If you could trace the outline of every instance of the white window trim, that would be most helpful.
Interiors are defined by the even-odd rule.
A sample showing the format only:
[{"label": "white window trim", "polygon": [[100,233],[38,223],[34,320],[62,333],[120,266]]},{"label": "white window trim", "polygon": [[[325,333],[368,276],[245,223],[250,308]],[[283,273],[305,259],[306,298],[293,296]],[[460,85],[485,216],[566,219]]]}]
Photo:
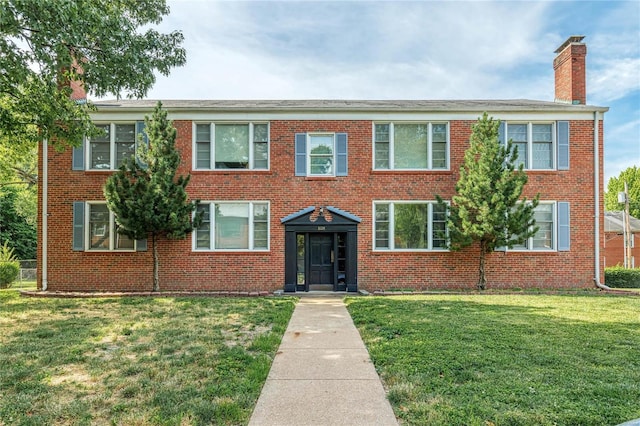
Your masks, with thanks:
[{"label": "white window trim", "polygon": [[504,251],[507,252],[538,253],[544,253],[557,252],[558,242],[559,228],[557,208],[557,202],[549,200],[541,200],[538,205],[552,205],[552,226],[551,228],[553,233],[552,236],[552,248],[548,249],[533,249],[533,236],[527,239],[525,243],[528,247],[524,248],[519,247],[517,248],[512,248],[506,247]]},{"label": "white window trim", "polygon": [[[432,121],[376,121],[372,122],[372,169],[376,171],[414,172],[417,171],[433,171],[442,172],[450,170],[450,121]],[[394,124],[428,124],[427,149],[427,159],[428,161],[427,168],[401,169],[396,169],[394,162],[395,158],[394,145]],[[389,124],[389,168],[376,168],[376,158],[375,151],[376,137],[375,126],[381,124]],[[433,124],[446,124],[445,168],[433,168]]]},{"label": "white window trim", "polygon": [[[402,252],[447,252],[451,250],[444,248],[433,248],[433,206],[437,204],[437,200],[374,200],[372,204],[372,234],[373,238],[372,245],[372,251],[381,253]],[[428,218],[430,229],[428,243],[429,248],[419,249],[395,249],[395,220],[394,216],[395,210],[395,204],[428,204]],[[376,205],[383,205],[385,204],[389,205],[389,248],[380,248],[376,247],[376,224],[375,211]],[[450,205],[450,201],[445,201],[445,204]],[[445,228],[446,234],[448,238],[448,229]]]},{"label": "white window trim", "polygon": [[93,171],[112,171],[119,170],[115,167],[116,159],[116,143],[115,139],[116,135],[116,125],[120,125],[122,124],[134,126],[134,143],[137,147],[137,121],[115,121],[113,122],[95,122],[94,125],[100,126],[109,125],[109,133],[110,137],[109,148],[110,152],[109,159],[109,168],[91,168],[92,149],[91,144],[91,138],[86,138],[87,145],[85,151],[85,158],[86,170]]},{"label": "white window trim", "polygon": [[[334,132],[308,132],[306,135],[306,159],[305,157],[306,164],[307,176],[312,177],[335,177],[336,175],[337,162],[336,143],[336,138]],[[311,174],[311,138],[314,136],[331,136],[333,140],[332,157],[332,172],[329,174]]]},{"label": "white window trim", "polygon": [[116,240],[116,230],[115,217],[113,212],[109,209],[109,249],[95,249],[91,248],[91,229],[90,225],[91,207],[93,205],[107,205],[106,201],[86,201],[85,204],[84,227],[85,251],[92,252],[135,252],[137,249],[137,240],[133,240],[133,249],[119,249],[115,248]]},{"label": "white window trim", "polygon": [[[505,131],[504,136],[507,141],[509,140],[508,131],[508,125],[527,125],[527,164],[524,165],[524,170],[535,171],[542,171],[557,170],[557,124],[553,121],[504,121],[505,125]],[[533,124],[551,125],[551,139],[552,137],[551,145],[552,163],[550,168],[533,168],[533,129]]]},{"label": "white window trim", "polygon": [[[265,121],[192,121],[192,171],[215,171],[236,172],[265,171],[270,170],[271,155],[270,154],[270,121]],[[249,125],[249,167],[244,169],[219,169],[215,167],[215,124],[226,124]],[[210,168],[197,168],[197,125],[208,125],[210,126]],[[267,168],[254,168],[255,147],[254,130],[254,125],[264,125],[267,124]]]},{"label": "white window trim", "polygon": [[[205,204],[209,206],[209,239],[211,247],[207,248],[197,248],[197,228],[192,233],[192,252],[270,252],[270,243],[271,225],[270,221],[271,215],[271,209],[270,202],[265,200],[231,200],[217,201],[203,200],[198,203],[200,205]],[[215,244],[215,204],[249,204],[249,215],[248,236],[249,234],[248,248],[234,249],[220,249],[213,247]],[[254,204],[267,204],[267,248],[254,248]]]}]

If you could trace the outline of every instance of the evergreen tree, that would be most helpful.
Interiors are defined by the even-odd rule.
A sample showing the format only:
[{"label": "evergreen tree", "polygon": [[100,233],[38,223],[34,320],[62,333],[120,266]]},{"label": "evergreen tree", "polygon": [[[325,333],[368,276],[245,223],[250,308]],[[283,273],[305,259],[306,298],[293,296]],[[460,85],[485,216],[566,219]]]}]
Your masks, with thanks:
[{"label": "evergreen tree", "polygon": [[148,147],[142,142],[142,138],[138,135],[139,146],[136,158],[126,159],[120,169],[108,178],[104,187],[104,193],[109,209],[114,213],[119,232],[133,239],[144,239],[150,235],[153,252],[153,291],[159,291],[159,263],[157,247],[159,238],[179,239],[184,238],[198,225],[201,216],[197,215],[192,222],[192,215],[197,203],[187,201],[186,187],[191,176],[176,176],[181,157],[175,147],[176,130],[167,118],[167,112],[162,109],[162,105],[159,101],[151,118],[145,116],[146,132],[148,139]]},{"label": "evergreen tree", "polygon": [[[448,206],[449,212],[448,223],[449,247],[453,250],[458,250],[475,242],[479,242],[479,277],[477,286],[480,291],[486,289],[485,266],[485,256],[499,247],[511,247],[523,243],[537,232],[535,225],[534,210],[538,203],[538,195],[532,200],[520,199],[527,178],[522,163],[516,171],[514,164],[517,159],[517,149],[510,140],[504,145],[499,142],[499,121],[495,121],[485,112],[473,126],[470,141],[470,146],[465,153],[464,162],[460,169],[460,176],[455,188],[457,194],[452,197],[452,204]],[[442,198],[437,196],[438,202],[443,203]]]},{"label": "evergreen tree", "polygon": [[605,209],[609,211],[624,210],[624,204],[618,202],[618,193],[624,191],[624,184],[626,181],[628,188],[628,192],[630,203],[630,215],[636,218],[640,218],[640,167],[634,166],[622,171],[619,176],[610,178],[607,187],[607,191],[605,195]]}]

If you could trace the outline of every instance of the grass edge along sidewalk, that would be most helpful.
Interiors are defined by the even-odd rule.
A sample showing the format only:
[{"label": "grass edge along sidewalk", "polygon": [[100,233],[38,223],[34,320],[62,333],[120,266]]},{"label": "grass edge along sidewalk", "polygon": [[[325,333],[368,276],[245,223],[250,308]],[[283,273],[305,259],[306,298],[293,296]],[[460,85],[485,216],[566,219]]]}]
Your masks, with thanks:
[{"label": "grass edge along sidewalk", "polygon": [[131,424],[146,425],[247,424],[295,305],[295,298],[139,298],[59,299],[20,297],[17,290],[0,290],[0,401],[0,424]]},{"label": "grass edge along sidewalk", "polygon": [[613,425],[640,417],[640,303],[638,297],[520,295],[434,295],[430,296],[346,298],[348,309],[369,351],[372,360],[386,388],[395,413],[402,424],[423,425]]}]

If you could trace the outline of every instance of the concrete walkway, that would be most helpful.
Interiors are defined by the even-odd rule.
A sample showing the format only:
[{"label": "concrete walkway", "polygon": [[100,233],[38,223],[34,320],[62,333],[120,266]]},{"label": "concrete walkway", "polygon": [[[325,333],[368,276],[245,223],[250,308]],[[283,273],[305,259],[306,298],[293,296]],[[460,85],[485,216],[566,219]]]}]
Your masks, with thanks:
[{"label": "concrete walkway", "polygon": [[297,304],[251,418],[249,425],[307,426],[314,425],[368,425],[398,425],[381,383],[362,340],[343,302],[342,297],[330,296],[303,296]]}]

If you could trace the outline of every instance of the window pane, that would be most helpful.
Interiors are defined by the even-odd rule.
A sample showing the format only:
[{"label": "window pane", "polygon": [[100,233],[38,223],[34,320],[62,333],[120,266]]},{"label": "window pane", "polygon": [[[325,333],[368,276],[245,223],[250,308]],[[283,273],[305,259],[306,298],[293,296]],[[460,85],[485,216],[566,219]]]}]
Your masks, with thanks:
[{"label": "window pane", "polygon": [[334,144],[334,139],[333,135],[310,135],[310,175],[333,175]]},{"label": "window pane", "polygon": [[432,168],[446,168],[447,163],[446,159],[447,131],[447,124],[432,124]]},{"label": "window pane", "polygon": [[254,124],[254,142],[267,142],[268,140],[268,125],[266,124]]},{"label": "window pane", "polygon": [[428,208],[427,204],[395,204],[394,225],[394,243],[396,249],[424,249],[428,248]]},{"label": "window pane", "polygon": [[375,124],[375,169],[390,169],[389,160],[389,124]]},{"label": "window pane", "polygon": [[304,234],[296,234],[297,254],[297,285],[305,285],[305,238]]},{"label": "window pane", "polygon": [[428,167],[427,156],[427,124],[399,124],[394,126],[394,169],[425,169]]},{"label": "window pane", "polygon": [[211,157],[210,129],[210,124],[196,124],[196,168],[201,169],[209,169],[211,166],[210,155]]},{"label": "window pane", "polygon": [[201,225],[197,228],[196,233],[196,248],[208,249],[212,248],[210,242],[210,206],[207,204],[199,204],[196,211],[199,213],[202,212],[203,214],[203,219]]},{"label": "window pane", "polygon": [[442,206],[437,204],[433,204],[432,223],[433,230],[432,235],[433,248],[446,248],[446,206]]},{"label": "window pane", "polygon": [[249,209],[247,203],[225,203],[225,204],[215,204],[215,235],[216,249],[249,249],[248,241]]},{"label": "window pane", "polygon": [[215,165],[217,169],[238,168],[248,168],[249,152],[249,128],[248,124],[217,124],[215,127]]},{"label": "window pane", "polygon": [[206,142],[196,142],[196,168],[201,169],[210,169],[210,143]]},{"label": "window pane", "polygon": [[90,141],[90,169],[110,169],[110,125],[106,125],[96,125],[96,127],[104,131],[104,135],[92,138]]},{"label": "window pane", "polygon": [[115,138],[116,160],[115,168],[119,168],[123,163],[123,159],[130,158],[135,154],[135,124],[116,124],[115,129]]},{"label": "window pane", "polygon": [[379,204],[375,206],[375,248],[389,248],[389,205],[385,204]]},{"label": "window pane", "polygon": [[537,142],[533,144],[533,169],[548,169],[552,168],[553,157],[552,156],[552,143],[545,143]]},{"label": "window pane", "polygon": [[91,204],[89,207],[89,218],[90,238],[89,245],[91,249],[109,250],[110,247],[109,242],[110,237],[109,220],[109,211],[106,204]]},{"label": "window pane", "polygon": [[534,217],[536,221],[536,226],[538,226],[539,230],[533,238],[533,249],[544,250],[551,250],[553,247],[553,205],[549,204],[541,204],[534,210]]},{"label": "window pane", "polygon": [[254,204],[254,249],[268,249],[268,204]]},{"label": "window pane", "polygon": [[127,236],[117,232],[120,227],[116,223],[115,228],[116,232],[115,233],[116,240],[115,245],[115,249],[126,250],[133,250],[135,246],[134,245],[134,240]]},{"label": "window pane", "polygon": [[512,140],[514,145],[517,149],[518,157],[515,163],[517,168],[522,163],[526,169],[528,163],[527,160],[527,124],[508,124],[508,133],[507,137]]},{"label": "window pane", "polygon": [[553,159],[552,154],[552,124],[532,124],[533,150],[533,168],[540,169],[547,169],[552,168]]},{"label": "window pane", "polygon": [[254,142],[254,169],[268,169],[268,143],[264,142]]}]

